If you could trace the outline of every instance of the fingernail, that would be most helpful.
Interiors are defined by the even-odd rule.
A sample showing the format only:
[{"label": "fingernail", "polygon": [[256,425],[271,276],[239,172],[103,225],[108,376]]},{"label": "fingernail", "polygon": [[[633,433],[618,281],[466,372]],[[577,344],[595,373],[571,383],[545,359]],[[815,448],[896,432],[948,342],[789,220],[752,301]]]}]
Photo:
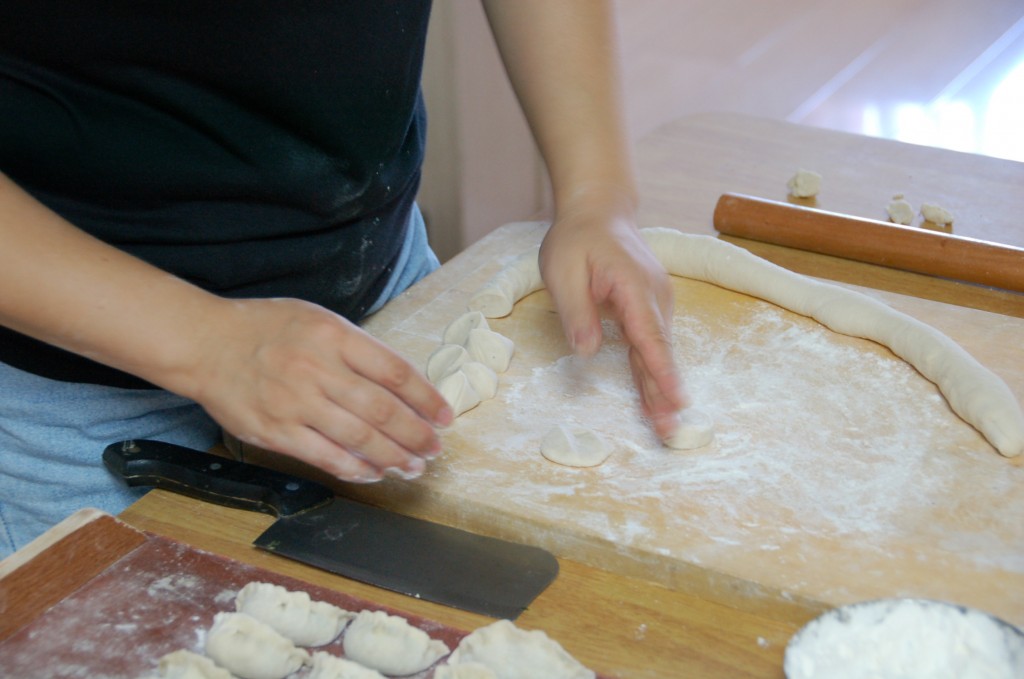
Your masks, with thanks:
[{"label": "fingernail", "polygon": [[445,428],[451,425],[454,420],[454,413],[450,406],[445,406],[437,412],[434,422],[435,426]]},{"label": "fingernail", "polygon": [[414,456],[408,461],[404,467],[389,467],[385,469],[385,473],[406,480],[413,480],[422,476],[426,469],[426,462],[423,458]]},{"label": "fingernail", "polygon": [[429,449],[421,453],[422,457],[428,460],[432,460],[435,459],[441,455],[443,451],[443,447],[440,440],[436,440]]}]

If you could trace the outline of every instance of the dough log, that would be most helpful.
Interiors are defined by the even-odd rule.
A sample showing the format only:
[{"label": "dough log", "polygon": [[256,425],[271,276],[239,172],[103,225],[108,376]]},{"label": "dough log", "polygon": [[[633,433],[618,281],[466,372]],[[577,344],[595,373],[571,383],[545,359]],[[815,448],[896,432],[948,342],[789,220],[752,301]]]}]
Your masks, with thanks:
[{"label": "dough log", "polygon": [[[872,340],[889,348],[936,385],[956,414],[978,430],[1003,456],[1012,457],[1024,453],[1024,412],[1006,383],[943,333],[862,293],[802,276],[758,257],[741,248],[711,236],[687,234],[669,228],[647,228],[640,232],[668,273],[711,283],[765,300],[789,310],[814,319],[838,333]],[[507,315],[518,300],[543,287],[537,260],[537,249],[521,256],[474,296],[469,305],[491,318]]]}]

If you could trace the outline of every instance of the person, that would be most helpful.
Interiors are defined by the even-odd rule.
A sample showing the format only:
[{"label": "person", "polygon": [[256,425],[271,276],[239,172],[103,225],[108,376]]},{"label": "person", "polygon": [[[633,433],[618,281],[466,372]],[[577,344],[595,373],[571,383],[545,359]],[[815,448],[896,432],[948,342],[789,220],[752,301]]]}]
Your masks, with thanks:
[{"label": "person", "polygon": [[[370,483],[390,471],[412,479],[441,451],[438,429],[452,423],[451,409],[414,366],[357,327],[360,320],[436,267],[414,199],[424,147],[424,115],[419,83],[430,2],[407,0],[217,3],[8,0],[0,6],[0,464],[0,556],[85,505],[117,513],[139,495],[113,478],[98,460],[104,446],[119,439],[154,438],[204,449],[218,442],[222,428],[244,442],[282,453],[345,480]],[[485,0],[485,10],[501,56],[550,174],[555,214],[540,251],[540,266],[573,350],[588,356],[600,347],[602,310],[622,325],[643,410],[663,437],[687,400],[671,352],[672,293],[667,276],[636,231],[637,198],[617,96],[612,18],[607,3],[590,0]]]}]

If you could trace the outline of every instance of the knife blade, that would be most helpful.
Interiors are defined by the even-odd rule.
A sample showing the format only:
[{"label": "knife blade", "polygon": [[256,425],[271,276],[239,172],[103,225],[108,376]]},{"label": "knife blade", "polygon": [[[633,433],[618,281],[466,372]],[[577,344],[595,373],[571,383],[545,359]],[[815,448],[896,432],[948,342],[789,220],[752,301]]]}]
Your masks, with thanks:
[{"label": "knife blade", "polygon": [[107,446],[102,455],[105,466],[130,486],[153,486],[220,505],[273,514],[278,519],[253,542],[255,546],[333,573],[407,595],[498,618],[515,619],[558,575],[558,562],[549,552],[537,547],[510,542],[407,516],[336,495],[328,488],[310,480],[161,441],[138,439],[118,442]]}]

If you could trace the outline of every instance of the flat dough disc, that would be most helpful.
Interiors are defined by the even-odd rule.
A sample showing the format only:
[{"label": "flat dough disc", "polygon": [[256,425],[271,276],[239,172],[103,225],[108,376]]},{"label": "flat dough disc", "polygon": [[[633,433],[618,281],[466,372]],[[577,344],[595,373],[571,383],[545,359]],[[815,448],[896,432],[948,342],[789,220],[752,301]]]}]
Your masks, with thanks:
[{"label": "flat dough disc", "polygon": [[567,466],[580,467],[590,467],[598,465],[608,458],[612,451],[611,445],[602,437],[592,430],[578,426],[557,425],[546,434],[541,444],[541,454],[550,461]]},{"label": "flat dough disc", "polygon": [[668,447],[679,450],[688,450],[703,447],[711,443],[714,436],[714,426],[712,418],[704,411],[694,408],[687,408],[679,413],[679,423],[676,429],[664,442]]}]

